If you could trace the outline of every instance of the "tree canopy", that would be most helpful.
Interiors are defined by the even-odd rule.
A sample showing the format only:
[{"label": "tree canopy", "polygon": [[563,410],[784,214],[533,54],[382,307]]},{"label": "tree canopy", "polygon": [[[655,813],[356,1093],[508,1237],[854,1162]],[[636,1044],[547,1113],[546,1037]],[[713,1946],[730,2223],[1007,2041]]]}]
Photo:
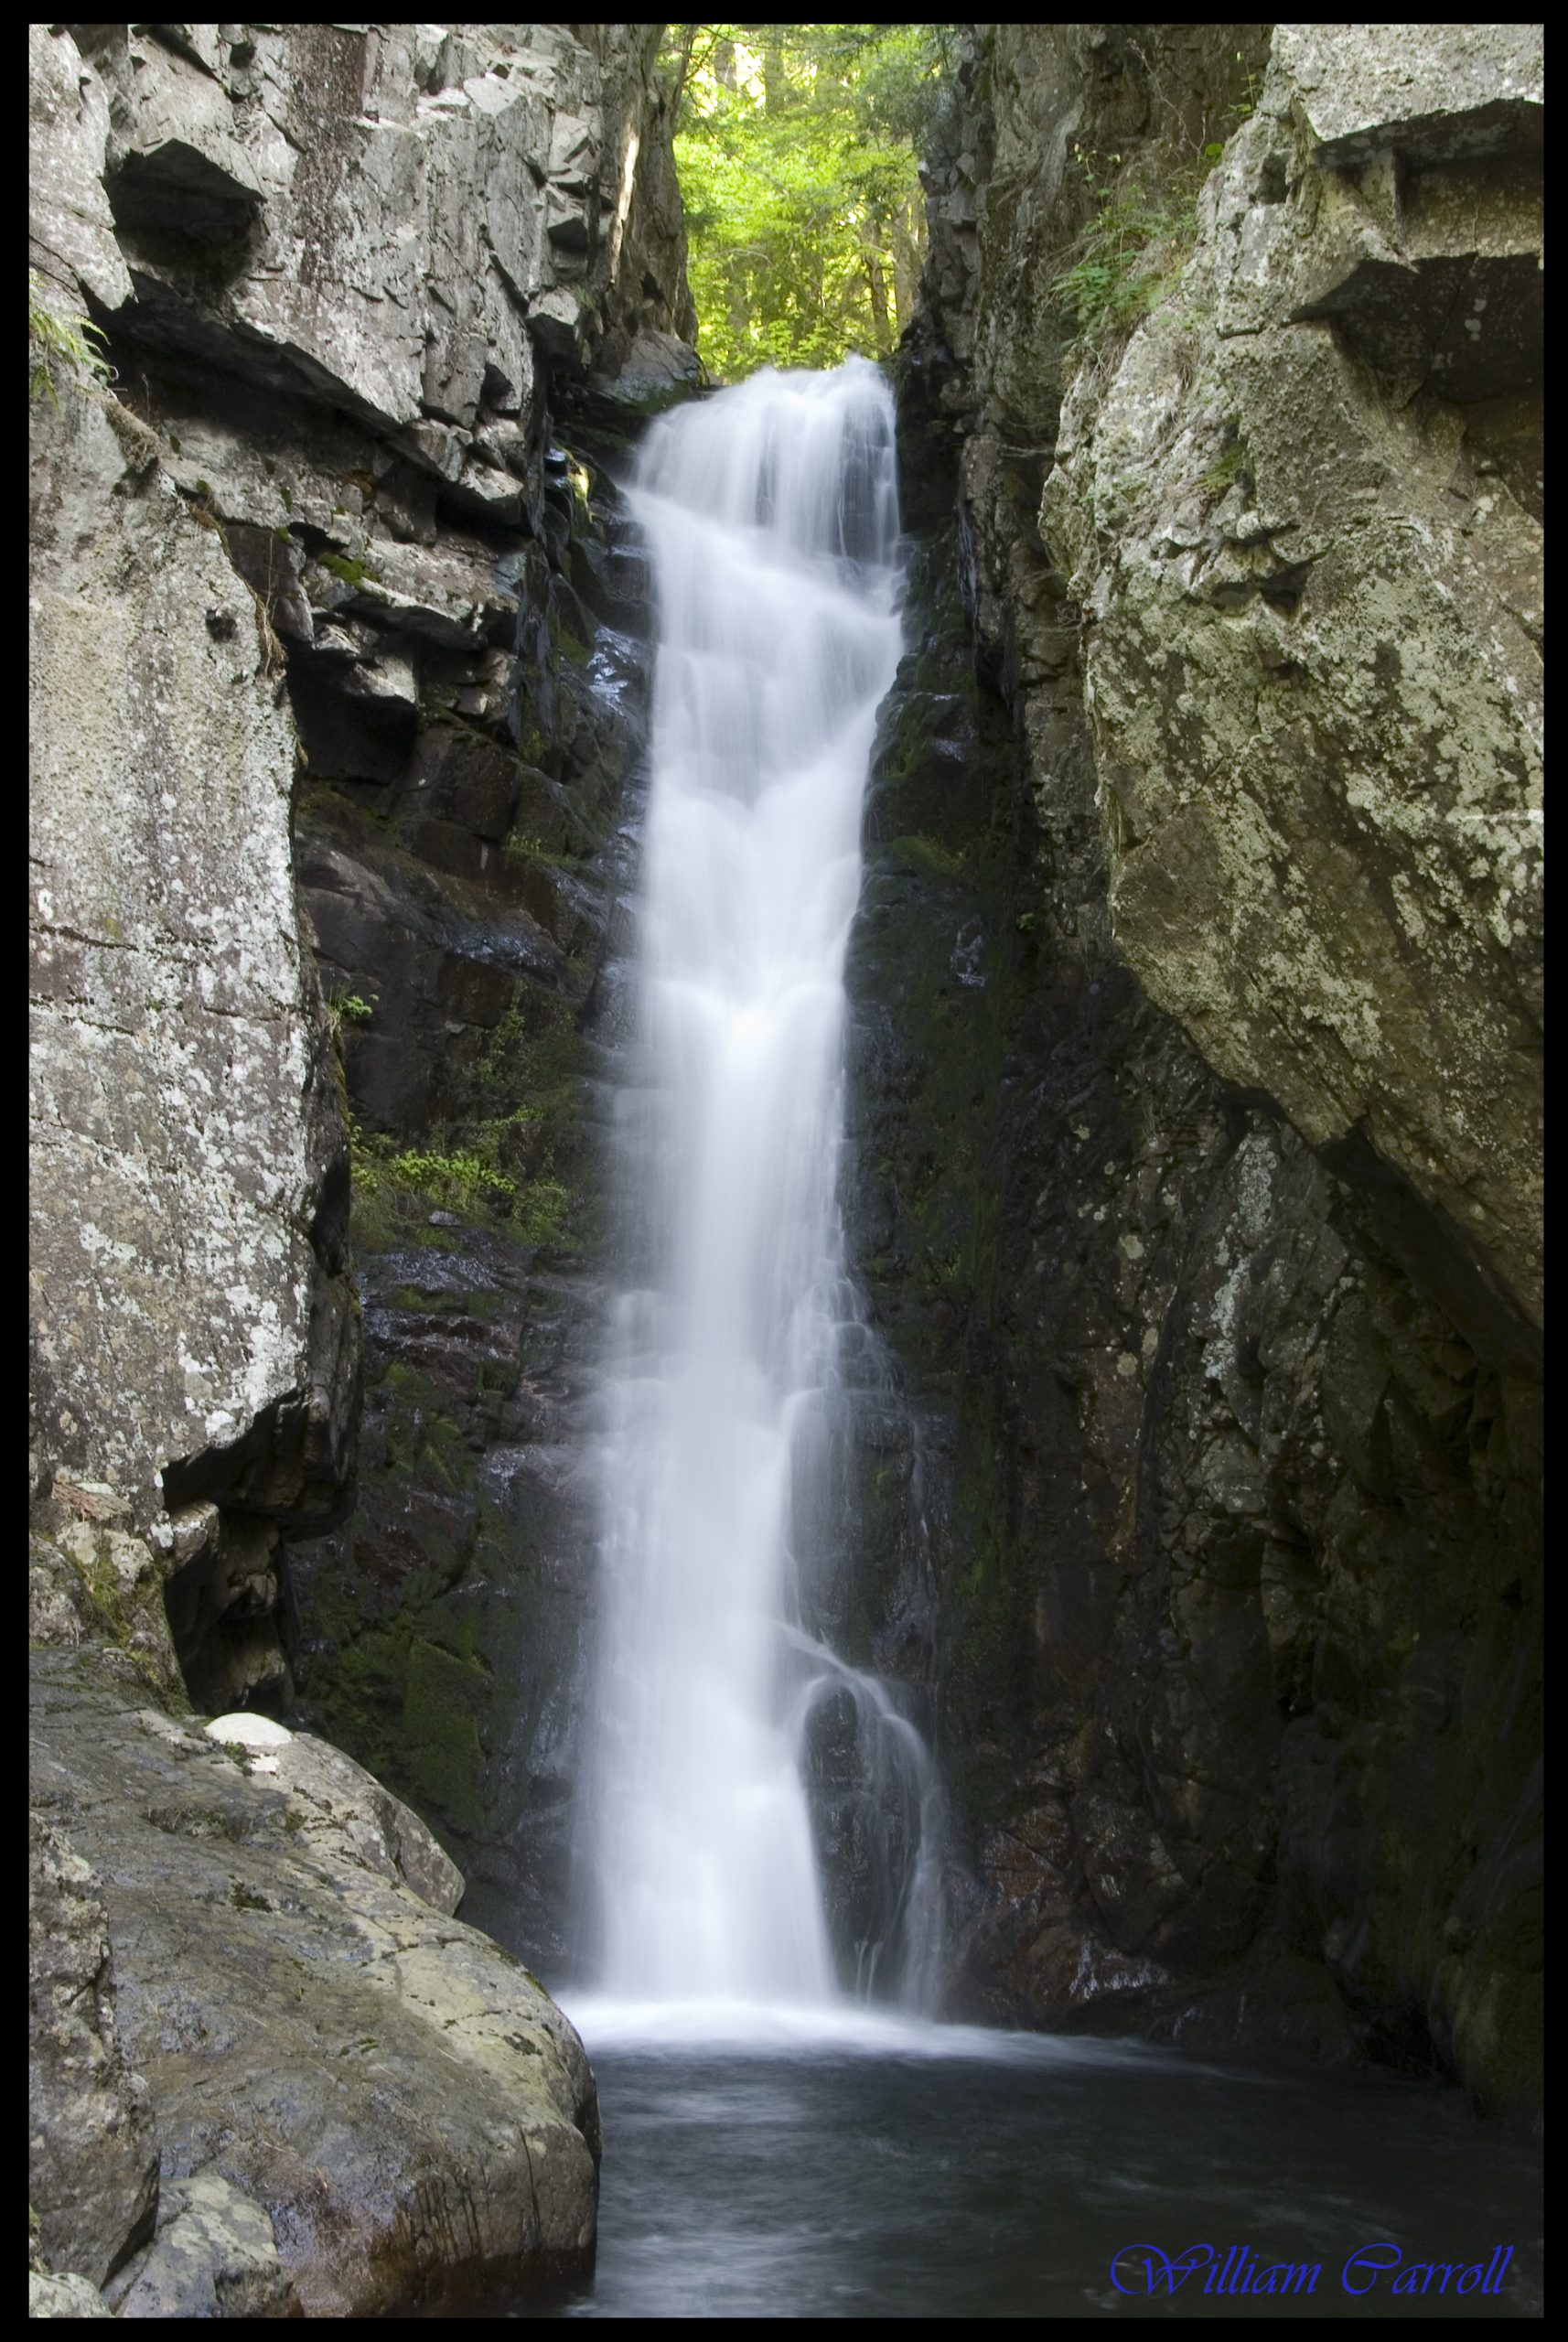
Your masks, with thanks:
[{"label": "tree canopy", "polygon": [[688,274],[699,315],[701,352],[712,375],[733,382],[765,364],[829,367],[851,352],[888,357],[912,308],[923,246],[923,213],[916,153],[945,67],[944,27],[865,25],[677,25],[668,27],[663,56],[680,97],[675,147],[690,239]]}]

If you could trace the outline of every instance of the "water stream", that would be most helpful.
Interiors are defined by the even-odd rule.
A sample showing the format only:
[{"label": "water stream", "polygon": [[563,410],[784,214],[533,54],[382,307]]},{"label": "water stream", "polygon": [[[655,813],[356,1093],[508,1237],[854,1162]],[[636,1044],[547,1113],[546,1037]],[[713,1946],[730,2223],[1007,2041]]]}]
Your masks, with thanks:
[{"label": "water stream", "polygon": [[[659,631],[633,1023],[615,1105],[623,1258],[605,1378],[601,1639],[584,1824],[588,1966],[606,1992],[650,2003],[829,2005],[845,1980],[908,1997],[932,1967],[928,1875],[932,1784],[923,1744],[884,1685],[844,1666],[825,1645],[802,1599],[812,1557],[797,1550],[796,1525],[822,1516],[819,1466],[857,1304],[844,1273],[839,1209],[845,949],[861,885],[861,813],[876,713],[901,654],[892,403],[876,370],[854,360],[829,375],[766,373],[652,427],[631,500],[651,553]],[[841,1710],[860,1780],[849,1789],[873,1821],[878,1889],[854,1944],[830,1939],[807,1767],[814,1722]]]}]

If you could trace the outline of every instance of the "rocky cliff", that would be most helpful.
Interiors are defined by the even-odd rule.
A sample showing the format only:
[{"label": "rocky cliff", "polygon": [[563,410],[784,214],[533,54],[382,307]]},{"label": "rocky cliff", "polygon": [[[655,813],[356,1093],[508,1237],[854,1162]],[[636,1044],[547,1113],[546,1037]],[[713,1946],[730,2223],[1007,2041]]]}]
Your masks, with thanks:
[{"label": "rocky cliff", "polygon": [[884,810],[857,976],[866,1064],[856,1211],[863,1261],[915,1400],[920,1521],[895,1509],[883,1650],[926,1683],[956,1805],[966,2004],[1029,2019],[1349,2049],[1458,2073],[1492,2109],[1534,2103],[1540,2024],[1539,868],[1539,31],[1527,27],[995,27],[970,39],[927,166],[931,261],[904,394],[912,490],[940,527],[941,465],[958,475],[958,561],[983,665],[978,701],[939,581],[918,606],[926,638],[889,709],[877,802]]},{"label": "rocky cliff", "polygon": [[[189,27],[31,28],[35,959],[33,1436],[37,1845],[34,2192],[46,2261],[104,2280],[124,2315],[394,2311],[486,2275],[565,2265],[591,2252],[597,2144],[591,2081],[575,2039],[523,1971],[449,1913],[463,1881],[406,1808],[317,1741],[299,1781],[256,1782],[185,1721],[188,1710],[284,1709],[306,1677],[319,1715],[374,1758],[396,1754],[453,1836],[483,1793],[470,1687],[497,1656],[488,1620],[441,1609],[452,1579],[484,1577],[444,1458],[507,1433],[501,1490],[518,1478],[516,1416],[548,1405],[522,1360],[591,1209],[579,1176],[575,1054],[611,899],[591,866],[630,762],[639,645],[595,637],[628,590],[599,474],[556,443],[554,418],[573,403],[607,432],[694,379],[683,235],[653,27]],[[37,2277],[45,2314],[83,2314],[70,2281]],[[324,1948],[359,1979],[326,1988]],[[350,1162],[362,1221],[350,1269]]]}]

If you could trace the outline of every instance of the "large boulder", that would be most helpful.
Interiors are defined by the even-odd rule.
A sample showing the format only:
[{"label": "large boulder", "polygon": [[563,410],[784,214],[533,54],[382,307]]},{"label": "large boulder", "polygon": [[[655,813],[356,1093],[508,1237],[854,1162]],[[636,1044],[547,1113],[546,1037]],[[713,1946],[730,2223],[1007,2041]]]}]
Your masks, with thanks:
[{"label": "large boulder", "polygon": [[[578,2037],[532,1977],[496,1945],[415,1895],[409,1875],[446,1901],[452,1885],[410,1841],[412,1819],[380,1808],[347,1761],[285,1739],[273,1748],[221,1740],[149,1706],[134,1667],[115,1651],[85,1649],[35,1653],[33,1786],[43,1832],[65,1830],[97,1872],[115,1950],[120,2043],[145,2077],[157,2112],[169,2215],[128,2277],[121,2314],[166,2314],[152,2304],[177,2300],[187,2315],[209,2289],[224,2315],[276,2315],[291,2290],[307,2316],[398,2314],[463,2286],[510,2284],[587,2265],[595,2239],[598,2139],[594,2081]],[[152,2193],[137,2197],[117,2167],[115,2211],[98,2245],[46,2231],[49,2259],[102,2275],[151,2226]]]},{"label": "large boulder", "polygon": [[270,1775],[299,1801],[296,1827],[305,1843],[321,1843],[386,1879],[406,1884],[421,1899],[444,1915],[455,1913],[463,1898],[464,1876],[424,1822],[352,1757],[313,1735],[293,1732],[264,1716],[242,1711],[215,1719],[205,1726],[209,1738],[231,1750],[246,1749],[250,1772]]}]

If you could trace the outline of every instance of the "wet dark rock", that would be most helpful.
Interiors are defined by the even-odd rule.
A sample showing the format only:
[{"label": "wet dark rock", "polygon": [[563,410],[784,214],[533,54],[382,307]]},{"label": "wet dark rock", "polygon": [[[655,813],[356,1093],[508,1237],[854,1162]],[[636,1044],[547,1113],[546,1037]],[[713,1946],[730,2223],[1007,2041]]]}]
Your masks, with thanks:
[{"label": "wet dark rock", "polygon": [[[428,1818],[461,1862],[469,1885],[464,1910],[531,1960],[559,1965],[567,1952],[569,1837],[593,1591],[593,1500],[584,1467],[588,1370],[598,1324],[602,1156],[592,1079],[611,995],[604,972],[628,853],[622,829],[640,735],[649,654],[631,635],[601,626],[546,560],[518,570],[529,612],[518,664],[524,760],[492,732],[429,711],[390,787],[322,783],[305,802],[300,825],[301,884],[332,984],[375,1005],[343,1038],[351,1111],[386,1150],[487,1145],[516,1191],[459,1213],[397,1202],[360,1212],[356,1252],[365,1314],[366,1389],[358,1510],[329,1543],[290,1548],[291,1647],[301,1716],[344,1743]],[[594,603],[635,618],[636,559],[608,481],[565,449],[552,449],[551,476],[590,483],[560,495],[554,557],[607,582]]]}]

